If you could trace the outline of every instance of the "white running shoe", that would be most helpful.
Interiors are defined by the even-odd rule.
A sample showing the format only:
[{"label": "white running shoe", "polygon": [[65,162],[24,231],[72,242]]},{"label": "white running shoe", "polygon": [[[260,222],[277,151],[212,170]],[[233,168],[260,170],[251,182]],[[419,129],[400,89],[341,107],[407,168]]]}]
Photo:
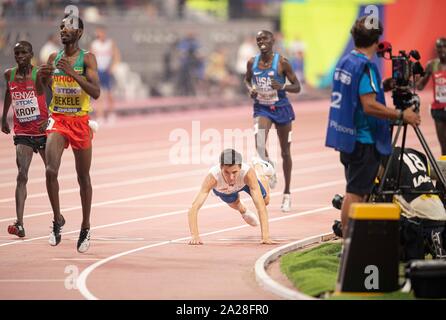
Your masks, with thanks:
[{"label": "white running shoe", "polygon": [[256,214],[255,213],[248,210],[243,214],[242,213],[242,218],[244,219],[246,223],[254,227],[259,225],[259,220]]},{"label": "white running shoe", "polygon": [[96,133],[99,129],[99,123],[93,120],[89,120],[88,123],[89,126],[94,133]]},{"label": "white running shoe", "polygon": [[79,238],[77,244],[77,249],[79,253],[84,253],[89,249],[90,245],[90,238],[91,232],[90,234],[90,229],[81,229],[79,236]]},{"label": "white running shoe", "polygon": [[277,173],[276,173],[274,164],[270,163],[272,164],[270,164],[273,169],[273,174],[269,177],[268,182],[269,185],[271,189],[274,189],[276,187],[277,183]]},{"label": "white running shoe", "polygon": [[277,176],[274,163],[273,162],[269,162],[257,157],[252,157],[252,162],[254,166],[258,164],[262,165],[263,171],[263,172],[257,174],[262,174],[267,177],[268,177],[268,183],[271,189],[274,189],[277,183]]},{"label": "white running shoe", "polygon": [[275,175],[275,169],[273,165],[269,162],[257,157],[252,158],[252,160],[254,166],[258,164],[260,164],[262,167],[263,171],[261,174],[267,177],[271,177],[271,176]]},{"label": "white running shoe", "polygon": [[281,211],[283,212],[287,212],[291,211],[291,195],[289,194],[285,194],[284,193],[281,207]]}]

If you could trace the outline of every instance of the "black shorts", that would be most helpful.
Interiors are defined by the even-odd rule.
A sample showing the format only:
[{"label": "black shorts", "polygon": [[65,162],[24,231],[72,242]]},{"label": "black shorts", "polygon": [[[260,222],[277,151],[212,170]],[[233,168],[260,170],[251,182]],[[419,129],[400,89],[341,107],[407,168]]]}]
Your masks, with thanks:
[{"label": "black shorts", "polygon": [[434,120],[439,121],[446,122],[446,110],[444,109],[431,109],[431,115]]},{"label": "black shorts", "polygon": [[14,145],[19,145],[19,144],[28,146],[32,148],[35,153],[36,153],[40,150],[44,150],[45,149],[47,137],[45,136],[31,136],[21,135],[17,135],[13,137],[14,143]]},{"label": "black shorts", "polygon": [[375,179],[379,168],[381,157],[374,144],[364,144],[357,142],[356,143],[354,151],[350,154],[342,152],[340,154],[340,159],[345,169],[345,175],[347,183],[346,192],[358,195],[366,195],[370,194],[373,188]]}]

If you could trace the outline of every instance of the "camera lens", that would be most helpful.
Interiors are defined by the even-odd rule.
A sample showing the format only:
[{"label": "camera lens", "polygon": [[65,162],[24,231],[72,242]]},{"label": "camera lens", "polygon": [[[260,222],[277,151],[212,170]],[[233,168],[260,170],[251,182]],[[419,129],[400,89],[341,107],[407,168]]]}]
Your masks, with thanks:
[{"label": "camera lens", "polygon": [[333,207],[339,210],[341,210],[342,205],[343,201],[343,196],[338,194],[337,194],[333,197],[332,202]]}]

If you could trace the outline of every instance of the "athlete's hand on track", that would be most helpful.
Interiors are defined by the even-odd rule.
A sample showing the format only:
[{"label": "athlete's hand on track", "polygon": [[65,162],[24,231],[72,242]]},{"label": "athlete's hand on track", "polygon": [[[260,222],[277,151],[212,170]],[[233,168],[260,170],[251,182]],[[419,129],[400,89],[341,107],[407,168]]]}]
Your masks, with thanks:
[{"label": "athlete's hand on track", "polygon": [[58,62],[56,66],[58,69],[62,70],[65,74],[72,77],[75,72],[73,68],[66,58],[61,58]]},{"label": "athlete's hand on track", "polygon": [[200,238],[201,237],[191,237],[193,238],[189,241],[189,245],[202,245],[203,243]]},{"label": "athlete's hand on track", "polygon": [[8,123],[6,122],[8,121],[2,121],[1,130],[3,133],[8,134],[10,133],[10,128]]}]

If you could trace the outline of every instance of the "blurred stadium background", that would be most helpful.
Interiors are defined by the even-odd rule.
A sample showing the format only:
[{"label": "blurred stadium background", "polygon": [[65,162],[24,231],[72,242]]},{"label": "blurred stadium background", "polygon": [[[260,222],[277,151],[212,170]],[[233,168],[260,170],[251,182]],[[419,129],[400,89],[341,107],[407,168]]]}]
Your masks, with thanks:
[{"label": "blurred stadium background", "polygon": [[[446,1],[440,0],[202,0],[100,0],[78,1],[40,0],[2,0],[0,7],[0,65],[3,70],[15,64],[11,47],[19,40],[28,40],[34,45],[35,64],[40,64],[39,54],[43,46],[55,35],[55,42],[48,47],[60,45],[57,29],[65,7],[70,4],[78,6],[85,24],[85,32],[81,42],[82,48],[88,48],[95,37],[96,27],[103,27],[119,48],[121,60],[113,69],[115,84],[113,93],[119,113],[179,106],[220,105],[227,101],[232,105],[238,101],[249,102],[241,82],[248,57],[256,53],[255,34],[259,29],[269,29],[276,33],[276,49],[289,58],[299,77],[305,85],[301,97],[316,98],[327,98],[333,70],[338,59],[352,47],[349,31],[352,24],[357,17],[364,14],[366,5],[377,5],[385,30],[384,39],[390,41],[395,49],[417,49],[421,53],[423,64],[435,55],[434,47],[436,38],[444,34],[446,27]],[[389,75],[390,63],[379,62],[385,75]],[[1,80],[1,96],[4,91],[5,82]]]}]

